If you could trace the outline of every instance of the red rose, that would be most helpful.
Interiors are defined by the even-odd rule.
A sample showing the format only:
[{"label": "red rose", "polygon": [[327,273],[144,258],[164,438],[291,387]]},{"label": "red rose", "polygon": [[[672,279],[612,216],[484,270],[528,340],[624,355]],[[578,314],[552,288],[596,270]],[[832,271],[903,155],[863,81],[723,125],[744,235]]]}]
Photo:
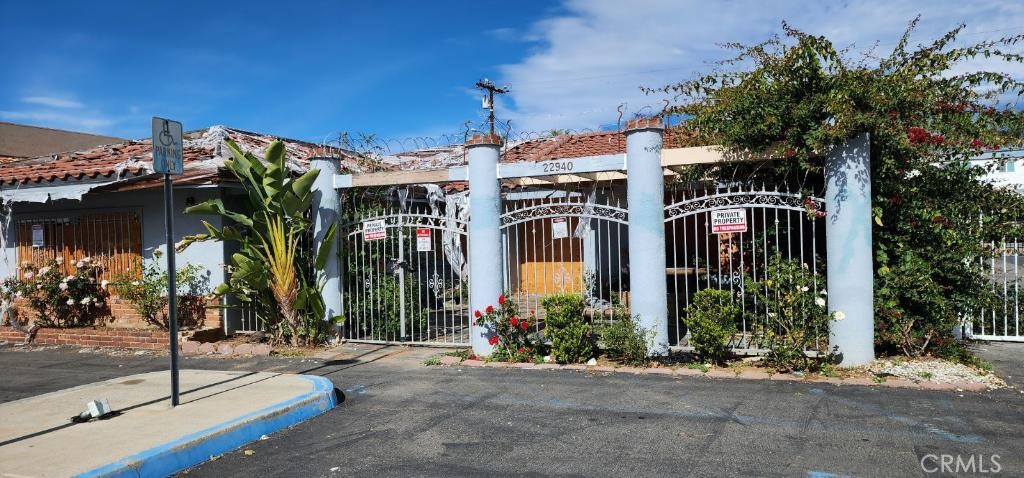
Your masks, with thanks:
[{"label": "red rose", "polygon": [[494,309],[493,306],[490,305],[489,304],[485,310],[486,313],[489,314],[493,313]]},{"label": "red rose", "polygon": [[474,315],[476,318],[480,318],[482,314],[481,313],[479,310],[475,310],[477,311],[474,311]]},{"label": "red rose", "polygon": [[526,351],[525,347],[519,347],[518,349],[518,353],[525,353]]},{"label": "red rose", "polygon": [[528,330],[528,329],[530,325],[528,321],[523,321],[519,324],[521,328],[524,331]]},{"label": "red rose", "polygon": [[497,345],[499,341],[498,337],[496,336],[492,336],[488,339],[488,343],[492,346]]},{"label": "red rose", "polygon": [[499,305],[503,305],[505,302],[505,297],[504,295],[500,295],[498,298],[498,301]]},{"label": "red rose", "polygon": [[517,316],[513,316],[510,320],[509,322],[513,327],[518,326],[519,322],[519,320]]}]

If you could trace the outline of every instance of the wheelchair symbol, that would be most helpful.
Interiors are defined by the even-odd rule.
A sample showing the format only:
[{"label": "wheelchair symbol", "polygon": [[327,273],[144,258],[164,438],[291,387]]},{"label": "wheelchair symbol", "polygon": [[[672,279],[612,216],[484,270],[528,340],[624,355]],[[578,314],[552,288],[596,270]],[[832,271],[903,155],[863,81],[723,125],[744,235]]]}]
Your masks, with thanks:
[{"label": "wheelchair symbol", "polygon": [[159,136],[159,140],[162,146],[169,147],[174,145],[174,139],[169,130],[169,121],[163,120],[162,130]]}]

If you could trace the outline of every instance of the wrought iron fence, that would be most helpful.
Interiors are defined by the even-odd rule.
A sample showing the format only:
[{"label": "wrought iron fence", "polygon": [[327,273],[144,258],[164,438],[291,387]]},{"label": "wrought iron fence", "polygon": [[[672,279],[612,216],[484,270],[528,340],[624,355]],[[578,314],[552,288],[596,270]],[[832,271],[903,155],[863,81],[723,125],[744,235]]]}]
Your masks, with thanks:
[{"label": "wrought iron fence", "polygon": [[979,267],[986,273],[994,301],[988,307],[982,307],[975,313],[968,316],[965,320],[965,335],[975,339],[1001,341],[1024,341],[1024,336],[1021,329],[1021,285],[1021,264],[1024,260],[1024,244],[1015,238],[1009,240],[993,241],[986,245],[993,253],[990,257],[978,258]]},{"label": "wrought iron fence", "polygon": [[738,186],[711,189],[681,185],[668,191],[665,212],[667,254],[666,258],[669,299],[669,335],[671,345],[687,346],[686,315],[694,294],[701,289],[712,288],[731,291],[742,312],[737,334],[730,345],[737,350],[756,351],[762,348],[763,327],[772,327],[767,308],[753,299],[751,284],[768,279],[768,264],[773,256],[799,261],[815,276],[813,295],[819,291],[817,277],[824,272],[824,254],[823,199],[784,190]]},{"label": "wrought iron fence", "polygon": [[436,185],[409,187],[349,191],[346,210],[351,211],[349,221],[340,228],[344,269],[342,310],[346,317],[342,335],[347,340],[363,342],[398,342],[450,346],[464,346],[470,343],[469,287],[468,268],[465,264],[467,224],[464,213],[468,206],[463,195],[445,195]]},{"label": "wrought iron fence", "polygon": [[591,321],[612,321],[617,311],[626,312],[629,306],[628,275],[628,213],[625,202],[624,182],[585,185],[569,184],[518,188],[504,193],[501,221],[504,261],[504,286],[523,314],[535,315],[538,319],[535,326],[538,331],[543,328],[543,312],[540,302],[544,296],[561,293],[582,294],[586,305],[585,312]]}]

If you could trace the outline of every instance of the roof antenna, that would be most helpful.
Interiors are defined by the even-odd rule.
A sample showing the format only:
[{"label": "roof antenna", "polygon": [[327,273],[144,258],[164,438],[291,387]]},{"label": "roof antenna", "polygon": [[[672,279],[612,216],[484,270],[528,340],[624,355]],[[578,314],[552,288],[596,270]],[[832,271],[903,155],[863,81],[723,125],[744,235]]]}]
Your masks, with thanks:
[{"label": "roof antenna", "polygon": [[487,91],[487,96],[484,97],[482,103],[482,107],[489,110],[488,122],[490,135],[495,135],[495,130],[494,125],[495,121],[494,106],[494,94],[504,94],[509,92],[509,86],[501,87],[497,86],[487,78],[485,78],[476,82],[476,88]]}]

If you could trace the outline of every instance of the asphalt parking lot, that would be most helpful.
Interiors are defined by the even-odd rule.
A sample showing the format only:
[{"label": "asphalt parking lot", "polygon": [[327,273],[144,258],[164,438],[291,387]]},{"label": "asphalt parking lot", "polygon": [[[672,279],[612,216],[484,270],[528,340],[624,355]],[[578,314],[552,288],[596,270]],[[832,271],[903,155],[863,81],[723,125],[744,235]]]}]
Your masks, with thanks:
[{"label": "asphalt parking lot", "polygon": [[[1024,396],[1016,389],[971,393],[781,382],[555,371],[423,366],[422,360],[438,351],[423,348],[352,346],[331,357],[309,359],[272,357],[259,359],[185,358],[183,368],[301,372],[329,377],[345,395],[337,409],[247,447],[188,471],[181,476],[458,476],[511,475],[609,476],[952,476],[922,471],[921,460],[933,455],[981,456],[997,462],[1005,476],[1024,476]],[[28,352],[2,345],[0,402],[99,380],[165,368],[167,357],[131,354],[119,356],[60,347]]]}]

